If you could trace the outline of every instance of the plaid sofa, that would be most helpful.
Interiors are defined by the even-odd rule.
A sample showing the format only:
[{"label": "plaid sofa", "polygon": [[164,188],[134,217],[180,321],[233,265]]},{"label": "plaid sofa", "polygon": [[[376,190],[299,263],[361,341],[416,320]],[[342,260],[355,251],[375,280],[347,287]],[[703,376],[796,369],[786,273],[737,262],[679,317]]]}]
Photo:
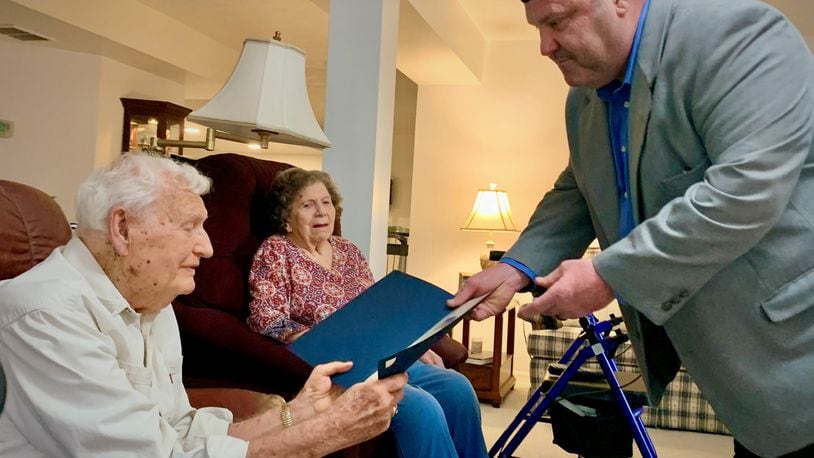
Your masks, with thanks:
[{"label": "plaid sofa", "polygon": [[[682,368],[668,387],[658,407],[645,407],[642,416],[645,425],[652,427],[722,434],[730,434],[723,423],[719,420],[686,371]],[[564,326],[555,330],[551,329],[535,330],[530,333],[528,340],[528,350],[531,357],[530,371],[531,387],[530,393],[542,383],[549,363],[557,362],[581,331],[580,327]],[[637,372],[638,368],[634,353],[628,344],[620,346],[616,356],[617,365],[620,371]],[[590,358],[583,367],[590,369],[599,369],[598,363]]]}]

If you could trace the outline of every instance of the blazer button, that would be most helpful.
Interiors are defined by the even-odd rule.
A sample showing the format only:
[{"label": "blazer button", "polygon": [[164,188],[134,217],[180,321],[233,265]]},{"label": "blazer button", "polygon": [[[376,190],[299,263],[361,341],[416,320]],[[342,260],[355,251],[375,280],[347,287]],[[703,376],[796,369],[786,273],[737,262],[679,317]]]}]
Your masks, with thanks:
[{"label": "blazer button", "polygon": [[661,310],[666,312],[671,310],[673,306],[673,304],[672,300],[668,300],[661,304]]},{"label": "blazer button", "polygon": [[686,290],[681,290],[678,295],[681,299],[686,298],[689,296],[689,292]]}]

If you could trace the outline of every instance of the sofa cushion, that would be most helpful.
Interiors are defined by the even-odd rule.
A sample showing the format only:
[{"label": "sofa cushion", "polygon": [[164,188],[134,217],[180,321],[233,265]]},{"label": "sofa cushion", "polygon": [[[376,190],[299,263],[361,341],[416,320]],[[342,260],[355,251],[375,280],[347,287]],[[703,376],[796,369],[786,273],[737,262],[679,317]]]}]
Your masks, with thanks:
[{"label": "sofa cushion", "polygon": [[[580,328],[568,326],[564,326],[556,330],[540,330],[531,332],[528,337],[528,349],[529,355],[533,358],[540,358],[554,362],[560,359],[566,351],[583,330]],[[637,364],[634,352],[628,343],[620,346],[615,359],[617,364],[622,370],[622,366],[632,368],[637,368]],[[595,360],[591,359],[585,363],[585,367],[598,369],[599,365]]]},{"label": "sofa cushion", "polygon": [[[729,434],[728,428],[716,417],[713,409],[703,397],[699,388],[695,385],[687,371],[682,367],[672,382],[668,384],[660,404],[656,406],[645,407],[642,414],[642,419],[646,426],[664,428],[723,434]],[[531,332],[528,339],[528,350],[531,357],[530,366],[531,386],[529,396],[542,383],[549,364],[557,362],[581,332],[581,328],[565,326],[555,330],[539,330]],[[629,344],[622,344],[616,356],[618,370],[626,372],[639,372],[635,354]],[[587,369],[599,370],[599,364],[592,357],[582,366]]]}]

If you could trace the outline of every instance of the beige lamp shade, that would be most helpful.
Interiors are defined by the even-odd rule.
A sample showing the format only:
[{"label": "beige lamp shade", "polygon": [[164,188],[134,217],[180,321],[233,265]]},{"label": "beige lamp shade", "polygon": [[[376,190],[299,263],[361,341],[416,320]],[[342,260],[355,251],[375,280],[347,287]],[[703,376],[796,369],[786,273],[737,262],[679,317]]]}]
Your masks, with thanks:
[{"label": "beige lamp shade", "polygon": [[332,145],[318,124],[312,109],[306,87],[304,53],[296,47],[277,41],[247,39],[235,68],[223,88],[202,108],[190,114],[188,120],[237,137],[236,141],[261,142],[261,133],[271,133],[267,141],[323,148]]},{"label": "beige lamp shade", "polygon": [[479,189],[478,193],[472,209],[461,229],[465,230],[482,231],[516,231],[512,216],[508,195],[505,191],[497,189],[497,184],[491,183],[489,189]]},{"label": "beige lamp shade", "polygon": [[460,229],[471,231],[488,231],[489,235],[486,244],[486,252],[482,253],[480,257],[481,268],[485,268],[492,264],[489,258],[490,252],[494,246],[493,231],[508,232],[516,231],[512,216],[508,195],[505,191],[497,189],[497,184],[491,183],[489,189],[479,189],[475,202],[469,215]]}]

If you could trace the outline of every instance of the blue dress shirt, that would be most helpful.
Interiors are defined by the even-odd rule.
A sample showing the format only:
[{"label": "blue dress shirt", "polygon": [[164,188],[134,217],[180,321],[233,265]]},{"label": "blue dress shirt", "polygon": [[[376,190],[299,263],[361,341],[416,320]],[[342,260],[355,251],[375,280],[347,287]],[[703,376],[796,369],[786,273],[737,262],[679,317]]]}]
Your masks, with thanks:
[{"label": "blue dress shirt", "polygon": [[[607,104],[610,140],[615,169],[617,194],[619,206],[619,235],[622,239],[631,232],[635,226],[630,188],[628,145],[628,123],[630,99],[636,58],[641,40],[645,22],[649,8],[649,0],[644,5],[638,22],[623,81],[616,80],[596,90],[598,97]],[[532,283],[521,292],[531,291],[535,289],[533,281],[537,275],[534,271],[515,259],[504,257],[500,261],[518,269],[531,279]]]}]

